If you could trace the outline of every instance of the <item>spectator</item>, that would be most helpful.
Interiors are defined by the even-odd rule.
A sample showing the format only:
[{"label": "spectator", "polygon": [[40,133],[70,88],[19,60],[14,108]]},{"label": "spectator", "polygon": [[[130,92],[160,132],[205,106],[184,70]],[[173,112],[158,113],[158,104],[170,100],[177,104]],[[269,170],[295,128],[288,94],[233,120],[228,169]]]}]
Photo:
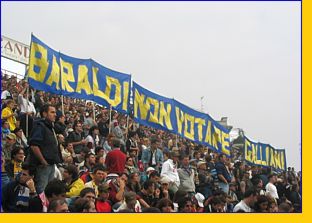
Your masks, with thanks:
[{"label": "spectator", "polygon": [[268,195],[275,199],[276,200],[280,199],[279,198],[277,191],[277,189],[275,185],[273,185],[277,182],[277,178],[276,174],[273,174],[269,175],[269,181],[265,188],[266,190],[266,195]]},{"label": "spectator", "polygon": [[22,171],[22,165],[24,161],[25,156],[24,151],[21,147],[16,147],[12,150],[11,155],[11,162],[7,163],[5,167],[8,177],[12,180],[14,180],[18,174]]},{"label": "spectator", "polygon": [[16,114],[13,111],[15,104],[13,100],[9,100],[8,99],[6,108],[3,109],[2,112],[1,118],[4,120],[8,120],[7,121],[9,124],[9,128],[11,132],[16,128],[16,117],[15,119]]},{"label": "spectator", "polygon": [[16,142],[16,135],[13,133],[11,133],[7,135],[6,138],[5,142],[3,146],[2,150],[4,154],[4,159],[5,157],[6,162],[10,162],[11,157],[11,153],[15,146],[14,146]]},{"label": "spectator", "polygon": [[225,154],[220,154],[219,157],[219,162],[216,163],[216,169],[218,176],[220,189],[223,191],[227,194],[228,194],[229,188],[229,183],[231,182],[231,178],[229,173],[225,165],[226,161],[227,163],[227,158]]},{"label": "spectator", "polygon": [[195,193],[195,186],[194,179],[195,175],[194,174],[194,170],[190,168],[189,163],[189,157],[187,156],[182,156],[181,159],[181,168],[178,169],[178,171],[180,182],[179,190],[187,192],[191,195],[194,195]]},{"label": "spectator", "polygon": [[108,153],[106,157],[105,164],[108,169],[109,173],[111,173],[120,174],[124,172],[126,159],[126,155],[122,152],[120,150],[120,143],[119,139],[115,139],[117,138],[113,139],[113,150]]},{"label": "spectator", "polygon": [[50,204],[47,212],[58,213],[65,213],[69,212],[68,206],[65,200],[61,199],[55,199],[57,200],[53,200]]},{"label": "spectator", "polygon": [[24,149],[27,149],[28,148],[28,144],[27,139],[24,134],[22,129],[20,128],[14,128],[16,129],[12,132],[16,135],[16,146],[20,147]]},{"label": "spectator", "polygon": [[98,190],[99,194],[97,199],[96,200],[96,208],[97,212],[106,213],[110,213],[112,210],[111,202],[108,200],[109,196],[109,192],[110,188],[108,184],[101,184],[98,186]]},{"label": "spectator", "polygon": [[69,191],[67,192],[66,193],[66,197],[70,198],[73,197],[79,196],[79,195],[81,191],[84,187],[84,182],[79,178],[78,174],[78,170],[76,166],[72,165],[69,165],[64,167],[63,175],[63,179],[66,184]]},{"label": "spectator", "polygon": [[260,195],[259,197],[258,195],[257,202],[255,204],[255,212],[264,213],[270,212],[269,211],[269,202],[268,198],[264,195]]},{"label": "spectator", "polygon": [[159,149],[160,145],[160,140],[155,136],[154,135],[151,139],[151,146],[148,148],[142,151],[142,161],[144,165],[144,168],[147,169],[148,167],[152,167],[159,171],[163,163],[163,154],[161,150]]},{"label": "spectator", "polygon": [[12,181],[5,186],[3,187],[2,194],[2,202],[1,202],[4,212],[29,212],[29,205],[30,207],[29,200],[31,199],[37,195],[34,180],[33,182],[35,168],[34,170],[31,166],[30,166],[26,164],[23,164],[21,174]]},{"label": "spectator", "polygon": [[239,202],[234,208],[233,212],[237,212],[241,210],[245,212],[254,212],[253,208],[255,203],[257,202],[257,193],[255,189],[251,188],[247,190],[244,195],[244,199]]},{"label": "spectator", "polygon": [[83,213],[93,213],[97,212],[95,206],[94,202],[84,198],[79,198],[75,201],[74,206],[74,212]]},{"label": "spectator", "polygon": [[29,163],[35,167],[37,171],[36,172],[35,179],[38,193],[43,192],[49,181],[50,181],[54,178],[55,168],[55,164],[61,163],[61,155],[58,147],[58,143],[54,129],[53,124],[55,121],[56,114],[55,111],[55,107],[48,104],[43,106],[43,113],[46,118],[35,123],[35,127],[31,134],[30,141],[29,143],[31,148],[29,156]]},{"label": "spectator", "polygon": [[69,134],[67,140],[68,143],[72,143],[73,147],[74,145],[74,150],[76,154],[79,154],[82,149],[87,143],[85,139],[83,139],[84,135],[83,134],[82,126],[81,122],[75,122],[73,126],[74,130],[74,131]]},{"label": "spectator", "polygon": [[103,166],[99,165],[96,165],[92,171],[92,180],[86,183],[85,182],[85,187],[89,187],[94,189],[95,191],[96,197],[97,197],[99,193],[98,190],[98,186],[104,182],[107,175],[106,170]]},{"label": "spectator", "polygon": [[162,198],[162,199],[158,201],[158,203],[156,207],[163,213],[172,213],[174,209],[174,208],[173,204],[171,200],[167,198]]},{"label": "spectator", "polygon": [[165,162],[164,162],[161,173],[161,177],[167,177],[170,181],[170,186],[169,190],[173,192],[175,194],[178,189],[178,188],[180,185],[180,180],[179,175],[177,170],[178,168],[178,164],[179,154],[176,152],[171,152],[169,156],[169,159]]}]

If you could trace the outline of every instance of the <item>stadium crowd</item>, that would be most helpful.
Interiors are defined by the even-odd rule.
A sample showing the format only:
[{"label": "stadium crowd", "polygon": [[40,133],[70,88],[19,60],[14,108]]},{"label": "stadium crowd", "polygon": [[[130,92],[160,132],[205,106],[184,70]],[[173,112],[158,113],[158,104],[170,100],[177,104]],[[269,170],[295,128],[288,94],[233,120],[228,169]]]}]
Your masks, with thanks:
[{"label": "stadium crowd", "polygon": [[167,132],[140,125],[130,117],[88,101],[64,97],[62,106],[62,97],[33,89],[24,80],[18,81],[15,76],[8,77],[2,74],[1,109],[2,128],[1,185],[2,193],[1,212],[122,212],[126,213],[137,212],[170,213],[174,212],[191,213],[242,212],[301,212],[301,173],[288,166],[287,171],[276,171],[268,167],[250,166],[237,154],[232,154],[231,158],[207,148]]}]

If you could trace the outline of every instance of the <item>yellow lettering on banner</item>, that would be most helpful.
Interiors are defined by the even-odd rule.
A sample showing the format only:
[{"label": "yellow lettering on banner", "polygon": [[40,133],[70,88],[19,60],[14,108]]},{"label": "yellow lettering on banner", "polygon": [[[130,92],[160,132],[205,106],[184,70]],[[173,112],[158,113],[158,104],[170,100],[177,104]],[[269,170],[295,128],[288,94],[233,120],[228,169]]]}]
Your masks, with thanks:
[{"label": "yellow lettering on banner", "polygon": [[[37,81],[42,82],[44,81],[49,64],[47,53],[47,49],[40,45],[40,44],[32,42],[31,47],[31,53],[29,63],[29,71],[28,73],[30,78],[31,78]],[[35,66],[39,68],[39,73],[35,72],[34,70]],[[41,54],[41,58],[37,58],[36,55],[36,53],[40,53]]]},{"label": "yellow lettering on banner", "polygon": [[134,117],[138,118],[138,109],[140,109],[140,119],[146,120],[147,116],[147,114],[149,110],[150,109],[149,104],[145,104],[144,102],[145,96],[144,94],[140,94],[136,88],[134,96]]},{"label": "yellow lettering on banner", "polygon": [[[195,121],[195,117],[186,113],[185,114],[185,119],[184,124],[185,122],[184,131],[184,136],[189,139],[192,140],[194,140],[194,129]],[[190,131],[188,131],[189,127],[188,126],[189,121],[190,123]]]},{"label": "yellow lettering on banner", "polygon": [[52,67],[51,72],[49,77],[47,81],[46,82],[47,85],[52,86],[54,82],[55,84],[56,82],[56,89],[58,90],[60,89],[59,85],[60,77],[60,68],[56,60],[56,58],[53,54]]},{"label": "yellow lettering on banner", "polygon": [[276,166],[277,168],[281,168],[280,151],[279,153],[279,151],[275,151],[275,160]]},{"label": "yellow lettering on banner", "polygon": [[128,109],[129,92],[129,82],[123,82],[123,100],[122,109],[125,111],[129,110]]},{"label": "yellow lettering on banner", "polygon": [[271,147],[270,150],[270,166],[272,167],[276,167],[275,162],[274,151]]},{"label": "yellow lettering on banner", "polygon": [[203,125],[205,125],[205,120],[201,118],[195,118],[195,123],[198,124],[198,140],[201,142],[203,139]]},{"label": "yellow lettering on banner", "polygon": [[210,145],[212,145],[212,136],[211,131],[212,133],[211,128],[211,121],[208,121],[206,134],[205,138],[205,142],[209,144]]},{"label": "yellow lettering on banner", "polygon": [[175,107],[177,122],[178,129],[178,133],[182,134],[182,125],[184,121],[184,114],[182,110],[180,111],[181,110],[177,107]]},{"label": "yellow lettering on banner", "polygon": [[250,153],[248,148],[251,146],[249,145],[251,145],[249,140],[245,139],[245,158],[246,160],[251,162],[251,156],[250,158],[251,154],[252,153]]},{"label": "yellow lettering on banner", "polygon": [[[104,93],[107,99],[106,99],[110,105],[114,106],[114,107],[120,104],[121,102],[121,85],[118,79],[108,76],[106,76],[106,86],[105,93]],[[110,95],[112,88],[113,84],[115,87],[115,92],[114,99],[112,99],[111,100]]]},{"label": "yellow lettering on banner", "polygon": [[[268,165],[267,158],[268,158],[267,153],[267,147],[263,148],[262,146],[261,148],[261,160],[262,160],[261,164],[267,166]],[[266,160],[264,160],[263,153],[263,149],[266,155]]]},{"label": "yellow lettering on banner", "polygon": [[152,104],[154,108],[154,112],[149,112],[149,119],[148,121],[158,124],[159,123],[158,121],[159,105],[159,101],[153,98],[147,97],[146,101],[147,102],[145,103],[149,105],[149,109],[150,108]]},{"label": "yellow lettering on banner", "polygon": [[213,126],[214,128],[214,132],[212,136],[212,146],[216,148],[218,148],[218,142],[222,143],[221,142],[221,138],[220,136],[221,134],[221,130],[219,129],[215,126]]},{"label": "yellow lettering on banner", "polygon": [[165,119],[166,127],[170,130],[174,129],[172,127],[170,115],[171,113],[171,105],[169,102],[167,105],[167,109],[166,109],[163,101],[161,101],[160,104],[160,109],[159,120],[159,124],[162,126],[164,126],[164,121]]},{"label": "yellow lettering on banner", "polygon": [[228,139],[229,139],[229,134],[225,133],[226,132],[221,131],[221,143],[222,147],[221,148],[221,152],[227,155],[230,155],[230,150],[226,148],[229,148],[229,141],[225,140]]},{"label": "yellow lettering on banner", "polygon": [[87,95],[92,94],[93,94],[93,92],[88,79],[88,67],[85,65],[79,65],[78,70],[78,76],[76,92],[80,94],[82,89],[85,90],[85,91]]},{"label": "yellow lettering on banner", "polygon": [[[121,100],[121,85],[118,79],[108,76],[106,76],[106,87],[105,92],[101,91],[99,88],[98,79],[97,81],[98,68],[96,67],[92,67],[93,77],[93,87],[94,95],[102,98],[107,101],[110,105],[115,107],[116,106],[120,104]],[[114,99],[112,99],[111,100],[110,95],[112,88],[113,84],[114,85],[116,90],[115,91]]]},{"label": "yellow lettering on banner", "polygon": [[[62,90],[64,90],[68,92],[74,92],[74,90],[69,84],[69,82],[75,82],[73,70],[73,64],[70,63],[62,60],[62,58],[60,58],[61,71],[62,83]],[[65,69],[67,70],[65,73]]]},{"label": "yellow lettering on banner", "polygon": [[268,145],[266,148],[266,162],[269,167],[270,165],[270,148]]},{"label": "yellow lettering on banner", "polygon": [[281,163],[281,169],[285,170],[285,156],[284,152],[281,152],[280,155],[281,155],[280,159]]}]

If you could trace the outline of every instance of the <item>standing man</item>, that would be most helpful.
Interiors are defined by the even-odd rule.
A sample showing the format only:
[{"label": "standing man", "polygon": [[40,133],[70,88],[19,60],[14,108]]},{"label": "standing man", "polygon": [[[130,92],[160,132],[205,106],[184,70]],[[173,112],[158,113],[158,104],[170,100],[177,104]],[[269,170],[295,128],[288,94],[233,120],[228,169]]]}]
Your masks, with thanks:
[{"label": "standing man", "polygon": [[217,162],[215,167],[217,172],[217,174],[219,181],[219,186],[221,190],[228,194],[229,188],[229,184],[231,181],[231,177],[225,164],[226,164],[227,159],[225,154],[220,154],[219,157],[219,162]]},{"label": "standing man", "polygon": [[23,132],[27,133],[26,126],[26,119],[28,119],[28,135],[26,134],[27,138],[28,137],[32,129],[33,125],[33,118],[36,114],[36,111],[34,106],[32,102],[27,97],[27,93],[26,91],[28,87],[29,89],[29,84],[26,82],[25,81],[23,90],[19,93],[18,98],[18,103],[20,107],[21,111],[20,112],[20,126],[23,130]]},{"label": "standing man", "polygon": [[54,179],[55,168],[55,164],[60,163],[61,161],[61,154],[58,147],[58,142],[54,128],[54,124],[56,116],[56,110],[54,106],[47,104],[42,107],[42,112],[45,119],[36,122],[32,131],[29,144],[31,148],[29,156],[29,163],[36,168],[35,180],[37,188],[37,192],[42,193],[50,180]]},{"label": "standing man", "polygon": [[108,153],[105,160],[105,164],[109,172],[109,174],[121,174],[123,173],[125,169],[126,160],[126,156],[120,149],[120,145],[121,147],[120,141],[118,138],[114,138],[112,142],[112,144],[113,150]]},{"label": "standing man", "polygon": [[194,170],[190,167],[189,162],[189,156],[185,155],[183,156],[181,156],[181,164],[182,164],[181,168],[178,169],[179,179],[180,177],[180,183],[179,190],[186,192],[190,195],[192,196],[195,195],[195,184],[194,182],[195,174]]},{"label": "standing man", "polygon": [[150,148],[148,148],[142,151],[142,161],[144,165],[144,168],[147,169],[148,167],[152,167],[156,169],[158,171],[160,171],[161,166],[163,163],[163,154],[161,150],[159,149],[160,147],[160,140],[155,136],[153,136],[150,141],[151,141],[151,144]]},{"label": "standing man", "polygon": [[268,176],[269,180],[269,181],[265,188],[266,190],[266,195],[268,195],[273,198],[277,201],[279,198],[275,184],[277,182],[277,178],[276,174],[272,174]]}]

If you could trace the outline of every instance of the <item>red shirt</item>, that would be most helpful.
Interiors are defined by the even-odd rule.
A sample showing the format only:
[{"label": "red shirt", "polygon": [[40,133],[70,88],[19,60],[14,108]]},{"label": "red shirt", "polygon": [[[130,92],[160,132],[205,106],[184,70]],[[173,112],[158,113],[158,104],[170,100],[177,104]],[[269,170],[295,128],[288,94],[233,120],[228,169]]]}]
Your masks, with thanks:
[{"label": "red shirt", "polygon": [[113,210],[112,209],[111,205],[109,201],[101,201],[97,200],[96,203],[96,208],[97,212],[105,213],[109,213]]},{"label": "red shirt", "polygon": [[118,149],[116,149],[114,150],[109,152],[106,157],[105,164],[108,169],[109,173],[114,173],[119,174],[124,172],[125,168],[126,159],[126,155]]}]

